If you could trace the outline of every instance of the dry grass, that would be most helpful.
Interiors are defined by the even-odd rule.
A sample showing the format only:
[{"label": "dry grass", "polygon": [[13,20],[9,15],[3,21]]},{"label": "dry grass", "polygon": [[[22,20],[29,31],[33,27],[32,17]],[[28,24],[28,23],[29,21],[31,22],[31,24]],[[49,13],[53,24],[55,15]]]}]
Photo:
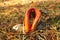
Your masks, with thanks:
[{"label": "dry grass", "polygon": [[22,24],[23,22],[24,17],[27,9],[30,7],[34,7],[38,8],[41,12],[42,13],[41,18],[41,19],[38,24],[37,26],[39,27],[36,29],[39,29],[35,31],[30,33],[31,34],[25,34],[25,36],[26,38],[24,39],[29,40],[36,40],[34,39],[39,40],[37,39],[41,40],[39,39],[44,40],[60,40],[60,2],[54,2],[50,1],[52,2],[40,2],[32,3],[24,5],[19,5],[21,4],[9,6],[3,6],[5,7],[0,6],[0,40],[23,40],[19,38],[22,38],[20,36],[20,32],[13,30],[12,29],[13,26],[17,24]]}]

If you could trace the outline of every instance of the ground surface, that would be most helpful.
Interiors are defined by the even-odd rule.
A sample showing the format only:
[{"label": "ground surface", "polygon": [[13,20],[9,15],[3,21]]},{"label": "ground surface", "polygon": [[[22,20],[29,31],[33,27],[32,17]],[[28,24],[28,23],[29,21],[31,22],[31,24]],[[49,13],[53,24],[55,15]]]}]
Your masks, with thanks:
[{"label": "ground surface", "polygon": [[[38,40],[38,38],[40,38],[41,40],[45,39],[45,40],[60,40],[60,2],[52,2],[52,1],[48,1],[48,2],[36,2],[36,3],[25,4],[26,5],[16,4],[16,5],[10,5],[10,6],[0,6],[0,40],[22,40],[22,39],[20,39],[21,37],[20,37],[20,32],[17,32],[17,31],[12,30],[12,28],[14,25],[16,25],[16,24],[22,24],[23,23],[23,21],[27,9],[28,11],[29,7],[34,7],[40,10],[42,14],[41,14],[41,20],[39,22],[37,26],[38,26],[38,30],[36,30],[36,31],[31,33],[32,34],[26,35],[26,40],[35,40],[34,38],[35,38],[36,35],[39,35],[36,37],[36,40]],[[39,37],[37,38],[37,37]]]}]

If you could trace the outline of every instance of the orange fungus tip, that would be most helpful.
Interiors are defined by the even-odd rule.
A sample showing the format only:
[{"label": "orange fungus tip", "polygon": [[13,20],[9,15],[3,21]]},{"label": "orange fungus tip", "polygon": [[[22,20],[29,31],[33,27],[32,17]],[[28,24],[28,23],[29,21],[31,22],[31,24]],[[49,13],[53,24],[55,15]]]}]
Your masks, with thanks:
[{"label": "orange fungus tip", "polygon": [[[34,8],[31,8],[27,10],[26,13],[24,20],[24,28],[26,33],[30,32],[34,30],[35,30],[36,26],[37,23],[41,15],[41,13],[38,9]],[[34,12],[35,16],[34,20],[32,20],[32,25],[30,22],[30,18],[31,20],[30,15],[31,17],[31,12]]]}]

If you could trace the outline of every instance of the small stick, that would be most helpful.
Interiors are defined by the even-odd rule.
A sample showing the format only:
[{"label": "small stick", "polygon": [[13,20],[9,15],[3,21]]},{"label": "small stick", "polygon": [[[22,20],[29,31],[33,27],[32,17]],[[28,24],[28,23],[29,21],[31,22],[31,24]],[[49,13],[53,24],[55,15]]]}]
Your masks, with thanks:
[{"label": "small stick", "polygon": [[[23,25],[23,35],[24,33],[25,35],[24,27],[24,23]],[[24,40],[24,35],[23,36],[23,40]]]}]

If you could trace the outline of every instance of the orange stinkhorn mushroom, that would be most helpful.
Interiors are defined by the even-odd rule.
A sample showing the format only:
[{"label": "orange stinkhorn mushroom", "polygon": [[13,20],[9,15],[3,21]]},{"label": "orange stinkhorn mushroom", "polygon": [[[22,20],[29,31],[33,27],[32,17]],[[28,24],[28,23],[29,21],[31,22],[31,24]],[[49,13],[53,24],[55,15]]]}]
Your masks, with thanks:
[{"label": "orange stinkhorn mushroom", "polygon": [[[26,33],[31,32],[29,31],[34,31],[36,27],[36,25],[41,15],[41,13],[38,9],[34,8],[30,8],[26,13],[25,15],[24,24],[24,28]],[[34,12],[35,16],[33,20],[33,21],[32,25],[30,22],[31,14],[32,10]]]}]

